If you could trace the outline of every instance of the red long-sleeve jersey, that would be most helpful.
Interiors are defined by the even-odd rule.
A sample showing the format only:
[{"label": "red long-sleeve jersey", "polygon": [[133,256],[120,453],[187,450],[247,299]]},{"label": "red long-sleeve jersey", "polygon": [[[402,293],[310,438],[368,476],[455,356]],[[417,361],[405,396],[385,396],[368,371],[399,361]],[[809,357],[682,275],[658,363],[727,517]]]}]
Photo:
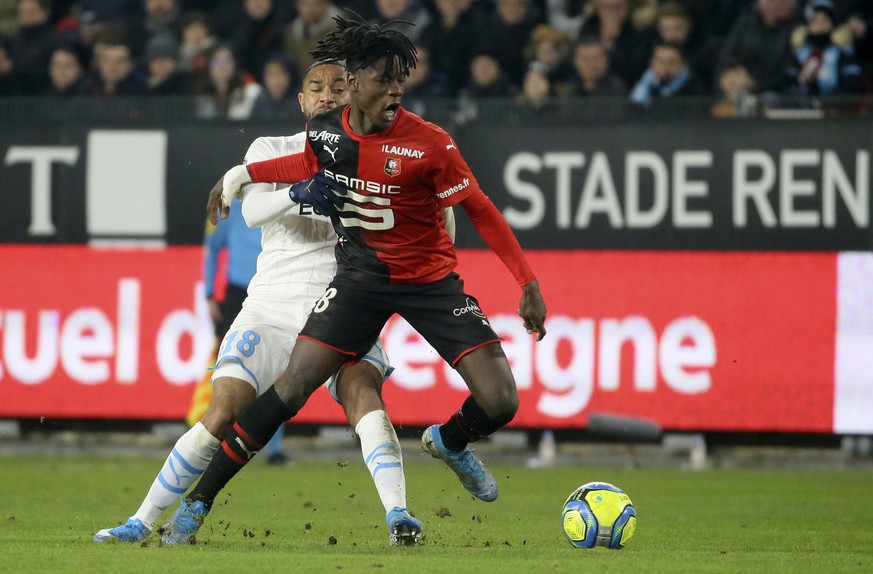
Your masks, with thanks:
[{"label": "red long-sleeve jersey", "polygon": [[339,239],[336,252],[339,276],[372,283],[413,284],[431,283],[447,276],[458,265],[453,244],[443,227],[441,208],[461,204],[468,212],[477,229],[523,287],[535,278],[511,229],[491,201],[485,195],[451,137],[442,129],[401,108],[391,126],[383,132],[365,136],[354,133],[348,123],[348,106],[315,117],[307,124],[307,146],[303,153],[248,165],[253,181],[290,183],[305,179],[320,169],[349,188],[345,204],[332,219]]}]

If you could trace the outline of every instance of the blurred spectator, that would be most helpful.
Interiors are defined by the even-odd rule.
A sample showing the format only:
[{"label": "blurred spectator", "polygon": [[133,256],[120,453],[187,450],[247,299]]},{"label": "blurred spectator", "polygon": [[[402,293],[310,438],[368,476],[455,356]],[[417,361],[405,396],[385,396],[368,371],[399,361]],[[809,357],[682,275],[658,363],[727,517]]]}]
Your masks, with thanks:
[{"label": "blurred spectator", "polygon": [[583,10],[586,0],[546,0],[546,10],[548,23],[553,27],[567,36],[570,40],[576,40],[585,18]]},{"label": "blurred spectator", "polygon": [[575,74],[563,91],[567,96],[618,96],[625,97],[627,93],[627,87],[621,79],[610,71],[609,56],[599,38],[590,36],[582,38],[576,43],[573,62]]},{"label": "blurred spectator", "polygon": [[254,103],[251,114],[251,118],[261,118],[282,119],[295,118],[304,119],[301,114],[297,94],[297,88],[296,67],[284,53],[279,52],[268,58],[263,68],[263,90]]},{"label": "blurred spectator", "polygon": [[435,98],[447,98],[453,94],[448,80],[444,74],[434,71],[430,63],[430,51],[421,45],[417,45],[417,66],[411,69],[405,85],[403,107],[421,116],[426,116],[428,100]]},{"label": "blurred spectator", "polygon": [[650,66],[630,91],[630,100],[634,103],[649,108],[656,100],[681,96],[701,95],[707,92],[699,79],[695,77],[680,46],[666,41],[660,41],[655,44],[650,61]]},{"label": "blurred spectator", "polygon": [[436,15],[422,32],[419,42],[430,50],[430,64],[434,72],[443,74],[448,78],[453,94],[457,93],[468,81],[470,64],[474,51],[477,36],[483,25],[481,14],[470,7],[471,0],[435,0]]},{"label": "blurred spectator", "polygon": [[126,30],[135,27],[144,17],[143,0],[79,0],[78,4],[80,9],[79,24],[79,39],[87,46],[93,46],[96,37],[105,28],[116,28],[120,27]]},{"label": "blurred spectator", "polygon": [[209,14],[214,33],[217,37],[223,41],[231,37],[234,33],[238,24],[246,18],[245,10],[243,0],[217,0],[217,4],[213,7],[204,11]]},{"label": "blurred spectator", "polygon": [[106,27],[95,37],[92,56],[94,64],[94,68],[88,76],[84,84],[84,95],[104,97],[141,95],[147,92],[145,81],[135,67],[130,47],[126,42],[123,29],[115,27]]},{"label": "blurred spectator", "polygon": [[195,90],[197,96],[197,116],[203,118],[245,119],[249,117],[254,104],[262,90],[261,86],[248,74],[238,67],[234,54],[229,45],[220,44],[213,50],[207,70],[199,78]]},{"label": "blurred spectator", "polygon": [[207,69],[209,56],[217,43],[217,39],[213,34],[209,18],[206,14],[198,12],[184,14],[180,20],[181,35],[181,44],[179,52],[179,68],[194,74],[199,74]]},{"label": "blurred spectator", "polygon": [[406,35],[414,42],[419,42],[423,31],[431,19],[430,15],[418,0],[375,0],[376,15],[369,20],[374,24],[384,24],[393,20],[401,20],[412,23],[413,26],[402,24],[396,27]]},{"label": "blurred spectator", "polygon": [[540,16],[536,7],[528,0],[496,0],[494,13],[488,17],[484,25],[477,33],[476,52],[491,54],[496,57],[509,82],[517,88],[521,85],[523,77],[526,72],[526,63],[524,59],[524,52],[534,27],[540,22]]},{"label": "blurred spectator", "polygon": [[482,98],[513,97],[517,91],[515,87],[508,79],[504,73],[499,60],[493,55],[486,53],[479,53],[472,58],[470,73],[470,81],[462,90],[462,94],[466,97],[475,99]]},{"label": "blurred spectator", "polygon": [[130,26],[128,34],[134,55],[138,58],[143,58],[148,41],[153,37],[169,35],[178,39],[178,31],[180,12],[177,0],[141,0],[144,7],[144,16],[138,19]]},{"label": "blurred spectator", "polygon": [[804,12],[806,25],[797,29],[792,36],[792,42],[794,61],[788,69],[790,93],[802,95],[835,94],[851,94],[860,92],[861,82],[861,70],[854,56],[852,34],[848,27],[835,28],[834,20],[835,16],[833,3],[829,0],[811,0],[807,5]]},{"label": "blurred spectator", "polygon": [[746,68],[740,61],[730,60],[724,64],[718,75],[718,84],[720,92],[720,98],[713,105],[710,110],[712,116],[720,119],[750,117],[757,115],[757,99],[754,94],[755,90],[754,79]]},{"label": "blurred spectator", "polygon": [[18,80],[14,72],[14,61],[11,56],[9,48],[9,42],[0,37],[0,97],[5,96],[13,96],[21,94],[18,85]]},{"label": "blurred spectator", "polygon": [[49,22],[51,7],[51,0],[18,0],[18,18],[19,28],[18,35],[12,39],[9,48],[11,58],[15,64],[14,73],[17,79],[18,87],[24,94],[37,94],[44,93],[49,89],[50,83],[48,72],[49,61],[54,48],[60,44],[61,39]]},{"label": "blurred spectator", "polygon": [[72,44],[62,44],[53,51],[50,61],[49,72],[51,87],[48,94],[55,96],[68,96],[79,95],[84,91],[86,58],[81,48]]},{"label": "blurred spectator", "polygon": [[540,71],[546,73],[551,85],[556,85],[564,83],[572,77],[572,67],[569,62],[568,55],[569,42],[567,36],[550,25],[542,24],[535,27],[531,34],[529,43],[525,50],[525,56],[529,70],[532,65],[536,65]]},{"label": "blurred spectator", "polygon": [[284,49],[298,66],[297,76],[302,77],[306,69],[314,62],[308,52],[315,48],[320,38],[336,26],[332,18],[341,12],[331,0],[296,0],[297,16],[284,29]]},{"label": "blurred spectator", "polygon": [[256,79],[260,81],[260,74],[265,62],[266,55],[282,50],[282,31],[283,25],[274,4],[273,0],[244,0],[246,16],[239,24],[231,38],[231,43],[237,57],[237,65],[250,74],[255,75]]},{"label": "blurred spectator", "polygon": [[790,38],[793,31],[801,22],[796,0],[757,0],[754,10],[739,17],[727,37],[718,57],[716,69],[721,69],[728,60],[737,60],[743,62],[755,80],[758,93],[777,92],[783,84],[785,72],[792,60]]},{"label": "blurred spectator", "polygon": [[634,27],[631,17],[631,0],[590,0],[586,7],[586,17],[579,33],[579,37],[593,36],[599,38],[605,47],[609,56],[611,72],[617,76],[627,85],[631,85],[638,80],[647,67],[648,49],[642,35]]},{"label": "blurred spectator", "polygon": [[148,72],[147,84],[149,93],[153,95],[172,96],[187,95],[193,93],[193,82],[191,74],[179,67],[179,45],[173,36],[169,34],[163,34],[151,38],[145,50],[144,57]]},{"label": "blurred spectator", "polygon": [[720,45],[719,41],[704,36],[695,29],[695,21],[692,13],[685,3],[677,0],[668,0],[657,7],[653,28],[645,32],[652,47],[659,40],[670,42],[681,46],[691,68],[699,80],[708,87],[714,75],[714,62]]},{"label": "blurred spectator", "polygon": [[528,70],[523,80],[522,89],[516,97],[514,103],[514,111],[521,116],[535,116],[552,112],[555,107],[554,91],[546,70],[539,64],[533,63]]},{"label": "blurred spectator", "polygon": [[873,81],[873,3],[869,0],[850,0],[847,12],[846,23],[852,33],[856,56],[859,58],[859,62],[865,74],[868,90]]}]

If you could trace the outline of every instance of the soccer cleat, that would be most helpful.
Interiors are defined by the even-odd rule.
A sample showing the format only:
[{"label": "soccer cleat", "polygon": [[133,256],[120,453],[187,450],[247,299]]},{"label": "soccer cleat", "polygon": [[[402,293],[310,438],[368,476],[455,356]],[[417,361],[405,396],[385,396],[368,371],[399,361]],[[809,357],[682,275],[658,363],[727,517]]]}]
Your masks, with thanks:
[{"label": "soccer cleat", "polygon": [[173,545],[180,544],[194,544],[196,540],[195,536],[209,511],[201,500],[190,502],[183,498],[180,506],[173,515],[168,523],[159,530],[162,542]]},{"label": "soccer cleat", "polygon": [[422,533],[422,523],[408,513],[407,509],[398,507],[394,507],[386,516],[386,522],[388,526],[390,543],[395,546],[409,546],[414,545],[421,539]]},{"label": "soccer cleat", "polygon": [[493,476],[483,463],[474,456],[473,450],[468,448],[461,451],[452,451],[445,447],[439,432],[439,425],[433,425],[426,429],[422,436],[422,448],[433,457],[440,459],[455,472],[463,486],[472,494],[481,500],[488,502],[494,501],[498,495],[498,487]]},{"label": "soccer cleat", "polygon": [[116,541],[119,542],[139,542],[146,539],[151,533],[151,529],[145,526],[141,520],[131,517],[126,523],[113,528],[103,529],[94,534],[93,541],[98,542]]}]

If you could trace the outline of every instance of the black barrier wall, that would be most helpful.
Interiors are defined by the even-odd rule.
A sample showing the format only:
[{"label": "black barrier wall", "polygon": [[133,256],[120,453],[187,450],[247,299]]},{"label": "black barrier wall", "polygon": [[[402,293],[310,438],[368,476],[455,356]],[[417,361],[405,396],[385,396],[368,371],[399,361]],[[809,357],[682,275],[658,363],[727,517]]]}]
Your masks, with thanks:
[{"label": "black barrier wall", "polygon": [[[871,157],[873,126],[869,120],[778,121],[729,122],[643,119],[543,127],[535,122],[507,124],[475,120],[451,131],[486,192],[502,212],[526,248],[553,249],[868,251],[871,245]],[[7,243],[83,243],[103,239],[149,239],[172,244],[198,244],[202,238],[206,193],[228,167],[239,162],[255,136],[293,133],[265,123],[183,122],[172,124],[94,124],[72,120],[59,123],[10,123],[0,130],[0,241]],[[464,217],[460,217],[459,247],[478,247],[483,244]]]}]

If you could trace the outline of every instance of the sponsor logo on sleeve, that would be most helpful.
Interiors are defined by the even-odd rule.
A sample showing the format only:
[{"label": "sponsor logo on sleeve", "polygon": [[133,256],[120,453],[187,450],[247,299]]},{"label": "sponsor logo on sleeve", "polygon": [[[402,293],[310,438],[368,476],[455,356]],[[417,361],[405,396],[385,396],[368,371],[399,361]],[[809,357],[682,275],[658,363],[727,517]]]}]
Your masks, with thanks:
[{"label": "sponsor logo on sleeve", "polygon": [[469,187],[470,183],[469,178],[464,178],[462,182],[438,193],[437,196],[438,198],[443,199],[448,197]]},{"label": "sponsor logo on sleeve", "polygon": [[317,132],[314,130],[310,130],[308,136],[311,142],[323,142],[331,144],[337,144],[340,138],[340,134],[329,132],[331,131],[323,130]]}]

